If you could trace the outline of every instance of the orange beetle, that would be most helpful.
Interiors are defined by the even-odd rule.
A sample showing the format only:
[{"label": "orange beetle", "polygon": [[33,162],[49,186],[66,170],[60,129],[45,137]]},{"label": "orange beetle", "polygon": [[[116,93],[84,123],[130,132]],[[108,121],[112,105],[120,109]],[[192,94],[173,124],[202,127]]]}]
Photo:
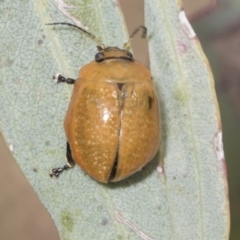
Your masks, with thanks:
[{"label": "orange beetle", "polygon": [[[150,71],[142,64],[134,59],[131,53],[124,49],[120,49],[116,47],[106,47],[102,46],[98,46],[98,52],[95,56],[95,60],[82,67],[79,72],[79,76],[77,80],[66,78],[59,74],[53,76],[57,83],[64,82],[74,85],[71,101],[65,119],[64,126],[67,139],[67,155],[68,164],[61,168],[54,168],[49,176],[54,176],[58,177],[60,173],[69,168],[74,166],[75,162],[87,173],[96,180],[103,183],[120,181],[140,170],[153,158],[158,150],[160,139],[160,127],[159,108],[157,94],[153,84]],[[78,28],[92,37],[96,39],[92,34],[72,24],[66,23],[51,23],[48,25],[63,24]],[[132,34],[129,40],[125,45],[129,43],[133,37],[142,27],[146,35],[146,28],[140,25]]]}]

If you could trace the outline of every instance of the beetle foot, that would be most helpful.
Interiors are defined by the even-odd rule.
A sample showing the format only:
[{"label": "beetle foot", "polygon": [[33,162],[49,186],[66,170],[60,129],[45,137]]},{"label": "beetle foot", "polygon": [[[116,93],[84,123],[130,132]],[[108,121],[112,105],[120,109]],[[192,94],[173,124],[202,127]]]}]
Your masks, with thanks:
[{"label": "beetle foot", "polygon": [[66,78],[60,74],[58,73],[54,75],[53,78],[55,82],[55,83],[66,82],[68,84],[74,84],[75,82],[75,80],[70,78]]},{"label": "beetle foot", "polygon": [[59,168],[54,168],[52,169],[52,173],[49,174],[51,178],[55,176],[55,177],[59,177],[60,174],[65,170],[69,169],[71,167],[68,165],[63,166],[65,167]]},{"label": "beetle foot", "polygon": [[65,79],[61,74],[57,73],[58,74],[53,75],[53,78],[56,84],[57,83],[64,82],[63,79]]}]

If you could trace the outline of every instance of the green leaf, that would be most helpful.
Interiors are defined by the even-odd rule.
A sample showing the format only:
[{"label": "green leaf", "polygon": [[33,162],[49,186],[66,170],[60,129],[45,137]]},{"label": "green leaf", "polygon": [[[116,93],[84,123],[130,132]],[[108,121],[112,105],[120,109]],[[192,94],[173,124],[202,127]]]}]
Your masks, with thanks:
[{"label": "green leaf", "polygon": [[0,28],[2,32],[0,42],[0,128],[18,164],[52,217],[59,231],[60,239],[185,239],[228,239],[229,229],[229,218],[225,164],[222,147],[220,121],[211,70],[196,38],[189,34],[189,28],[184,23],[178,2],[159,0],[145,1],[145,16],[148,29],[151,69],[160,97],[162,125],[163,130],[162,137],[161,153],[140,172],[121,182],[104,185],[93,180],[78,167],[66,172],[58,179],[51,179],[48,174],[53,167],[60,166],[65,162],[65,135],[63,129],[63,120],[71,95],[72,87],[64,84],[55,85],[51,78],[54,73],[59,72],[66,76],[74,78],[78,77],[78,68],[93,60],[96,49],[96,43],[83,33],[65,26],[45,26],[50,22],[72,22],[70,18],[74,17],[82,22],[107,45],[121,47],[127,39],[124,23],[116,0],[90,1],[71,1],[72,8],[67,9],[71,17],[64,16],[64,8],[46,0],[39,1],[25,0],[20,3],[16,1],[1,3]]},{"label": "green leaf", "polygon": [[222,134],[221,123],[212,74],[208,62],[203,53],[197,38],[188,23],[184,13],[180,8],[176,6],[177,2],[166,2],[162,0],[154,0],[145,4],[145,16],[150,36],[149,47],[152,75],[157,81],[162,106],[163,134],[164,143],[162,152],[166,179],[165,183],[169,213],[171,217],[172,229],[172,235],[177,239],[229,239],[229,213],[228,192],[226,180],[226,169],[222,143]]}]

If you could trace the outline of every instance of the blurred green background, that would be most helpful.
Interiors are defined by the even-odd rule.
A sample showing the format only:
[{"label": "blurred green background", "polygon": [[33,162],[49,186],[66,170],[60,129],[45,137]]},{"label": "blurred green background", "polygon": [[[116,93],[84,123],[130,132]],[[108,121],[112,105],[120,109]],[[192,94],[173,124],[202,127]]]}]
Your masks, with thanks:
[{"label": "blurred green background", "polygon": [[[223,140],[228,173],[229,192],[231,216],[231,240],[240,240],[240,140],[240,33],[240,0],[204,0],[200,1],[196,0],[183,0],[183,7],[203,47],[204,51],[208,58],[214,74],[223,127]],[[57,231],[49,215],[41,204],[11,156],[11,155],[3,140],[0,135],[0,163],[2,167],[0,169],[0,240],[33,240],[48,239],[55,240],[59,239]],[[130,33],[137,26],[143,23],[143,0],[119,0],[126,19],[128,29]],[[147,44],[138,37],[133,42],[133,46],[135,57],[146,65],[149,65],[147,49]]]}]

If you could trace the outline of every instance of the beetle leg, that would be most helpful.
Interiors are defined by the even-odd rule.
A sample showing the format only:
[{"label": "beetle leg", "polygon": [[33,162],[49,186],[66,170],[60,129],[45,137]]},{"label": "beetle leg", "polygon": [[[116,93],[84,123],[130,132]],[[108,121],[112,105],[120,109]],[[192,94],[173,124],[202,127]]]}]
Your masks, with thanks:
[{"label": "beetle leg", "polygon": [[57,177],[64,171],[70,168],[74,167],[75,163],[73,159],[71,154],[71,150],[68,142],[67,141],[66,155],[68,164],[64,165],[63,167],[55,168],[52,169],[52,173],[48,175],[50,175],[50,177],[56,176],[54,177]]},{"label": "beetle leg", "polygon": [[69,166],[72,167],[76,164],[75,163],[72,157],[70,146],[68,142],[66,144],[66,153],[67,161]]},{"label": "beetle leg", "polygon": [[58,73],[54,75],[53,78],[54,79],[56,83],[65,82],[68,84],[74,84],[76,80],[71,78],[66,78],[61,75],[61,74]]}]

